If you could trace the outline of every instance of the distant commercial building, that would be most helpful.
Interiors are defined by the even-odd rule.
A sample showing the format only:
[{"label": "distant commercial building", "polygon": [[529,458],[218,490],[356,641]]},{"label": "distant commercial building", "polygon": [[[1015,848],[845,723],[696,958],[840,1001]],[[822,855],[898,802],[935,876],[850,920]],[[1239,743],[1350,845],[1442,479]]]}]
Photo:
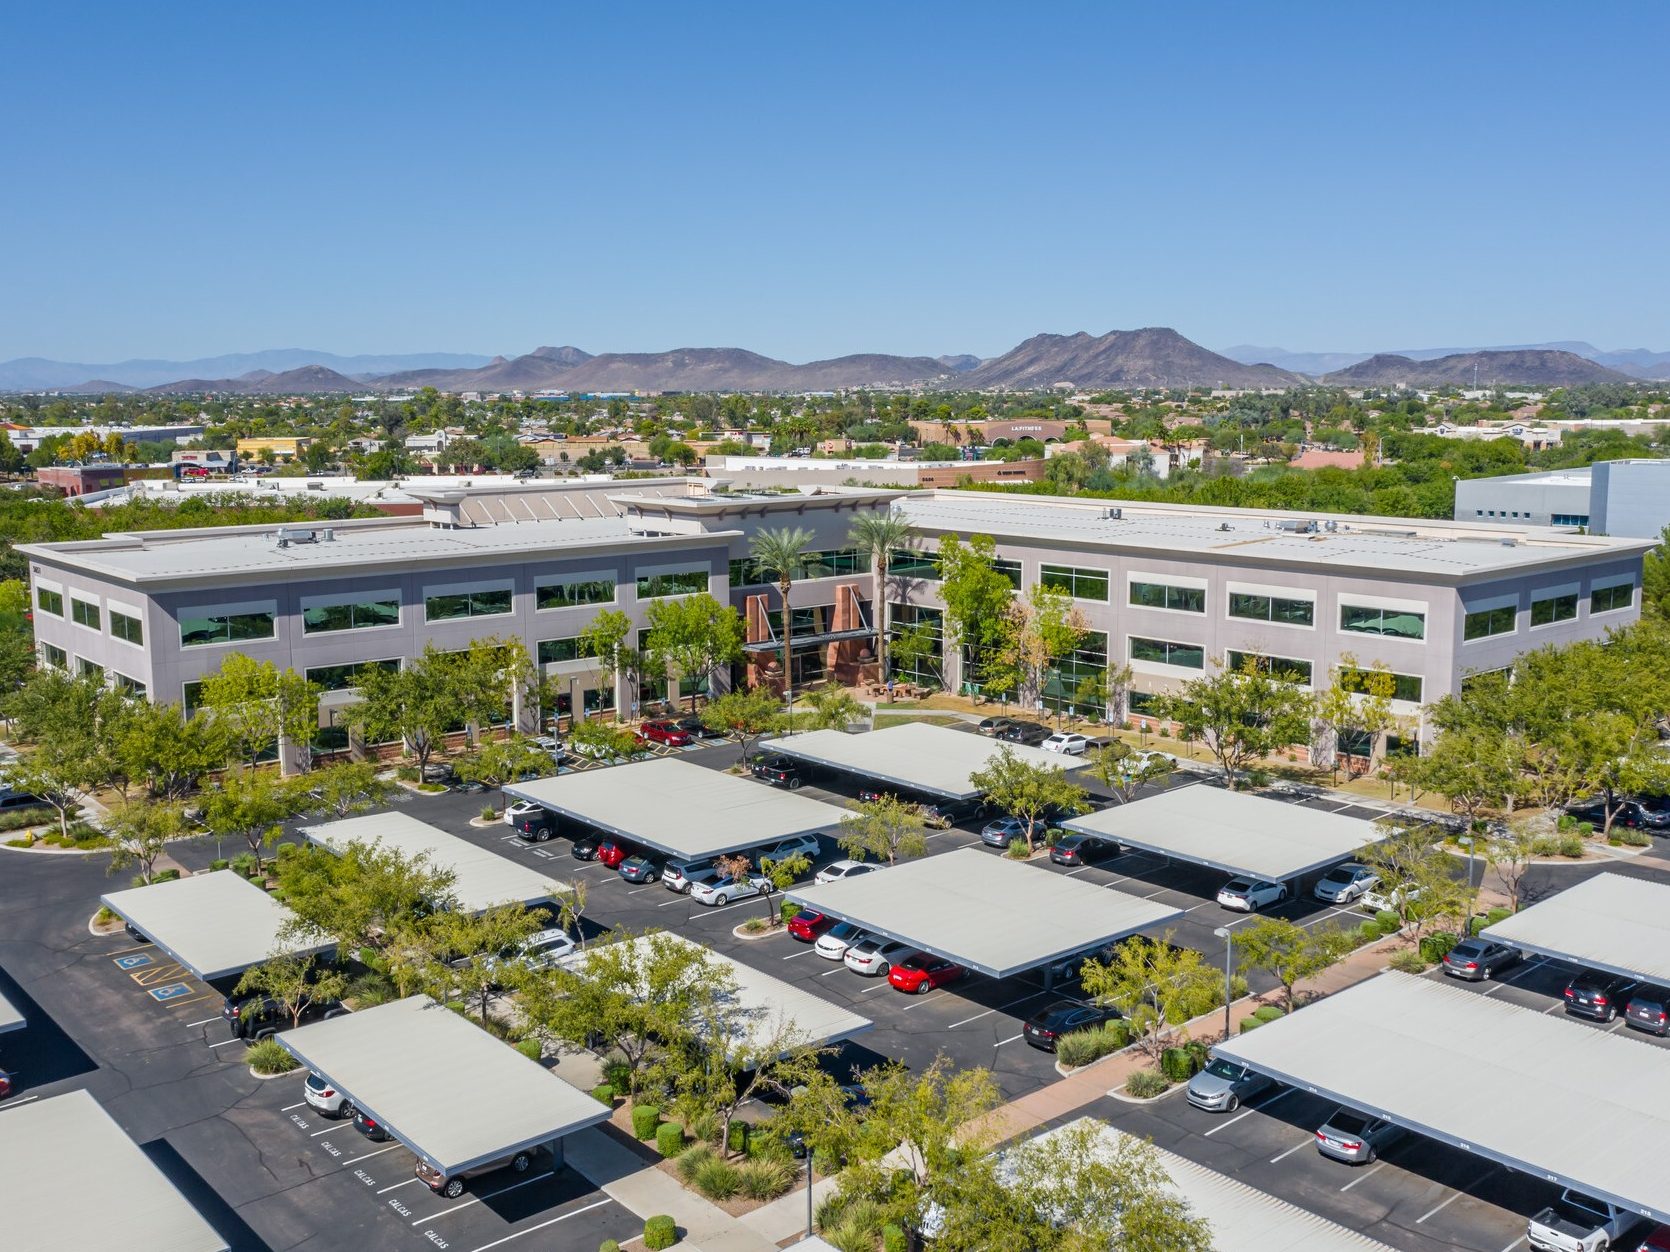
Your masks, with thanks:
[{"label": "distant commercial building", "polygon": [[238,457],[249,460],[262,460],[269,453],[272,459],[283,462],[294,461],[305,453],[312,441],[308,436],[241,438],[237,440],[236,449]]},{"label": "distant commercial building", "polygon": [[1632,459],[1596,463],[1588,467],[1457,481],[1454,514],[1458,521],[1508,522],[1535,526],[1582,527],[1593,533],[1619,537],[1656,539],[1670,522],[1670,460]]},{"label": "distant commercial building", "polygon": [[722,480],[736,488],[866,485],[908,488],[954,487],[963,482],[1038,482],[1044,478],[1045,463],[1041,458],[1016,461],[920,461],[847,457],[812,457],[717,455],[707,455],[704,469],[709,479]]},{"label": "distant commercial building", "polygon": [[102,440],[114,433],[127,443],[181,443],[201,437],[206,429],[203,425],[184,425],[158,426],[71,425],[61,426],[7,426],[7,434],[14,446],[25,453],[34,451],[44,439],[81,434],[93,434]]},{"label": "distant commercial building", "polygon": [[96,464],[92,465],[43,467],[35,472],[36,479],[41,485],[58,489],[67,497],[74,497],[122,486],[125,480],[125,470],[121,465]]}]

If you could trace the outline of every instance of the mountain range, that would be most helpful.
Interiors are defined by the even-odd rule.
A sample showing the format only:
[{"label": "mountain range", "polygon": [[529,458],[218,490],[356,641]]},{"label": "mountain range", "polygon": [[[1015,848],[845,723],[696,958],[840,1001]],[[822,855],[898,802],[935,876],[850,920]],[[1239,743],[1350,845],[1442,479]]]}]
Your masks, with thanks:
[{"label": "mountain range", "polygon": [[1403,354],[1379,354],[1323,376],[1323,382],[1348,388],[1373,387],[1490,387],[1498,384],[1555,387],[1595,383],[1633,383],[1641,380],[1568,351],[1545,349],[1516,349],[1456,353],[1422,361]]},{"label": "mountain range", "polygon": [[1645,349],[1601,350],[1584,341],[1555,341],[1532,344],[1414,349],[1400,349],[1390,353],[1350,352],[1295,352],[1277,347],[1238,345],[1223,350],[1223,355],[1242,362],[1269,362],[1281,368],[1316,377],[1345,370],[1376,355],[1392,355],[1416,361],[1424,361],[1476,352],[1507,352],[1552,351],[1570,353],[1637,379],[1670,380],[1670,352],[1656,352]]}]

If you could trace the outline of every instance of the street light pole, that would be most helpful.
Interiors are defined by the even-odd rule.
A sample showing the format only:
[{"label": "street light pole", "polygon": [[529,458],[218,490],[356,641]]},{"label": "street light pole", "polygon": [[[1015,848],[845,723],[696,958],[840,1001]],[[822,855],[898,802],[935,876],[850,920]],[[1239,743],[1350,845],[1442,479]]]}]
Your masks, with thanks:
[{"label": "street light pole", "polygon": [[1226,926],[1214,929],[1214,935],[1225,941],[1224,1037],[1226,1044],[1230,1036],[1232,988],[1232,933]]},{"label": "street light pole", "polygon": [[1474,876],[1477,835],[1469,834],[1462,839],[1468,848],[1468,901],[1462,936],[1466,938],[1471,936],[1471,923],[1475,898]]},{"label": "street light pole", "polygon": [[806,1201],[807,1205],[806,1234],[807,1238],[811,1238],[813,1234],[813,1150],[809,1143],[806,1147]]}]

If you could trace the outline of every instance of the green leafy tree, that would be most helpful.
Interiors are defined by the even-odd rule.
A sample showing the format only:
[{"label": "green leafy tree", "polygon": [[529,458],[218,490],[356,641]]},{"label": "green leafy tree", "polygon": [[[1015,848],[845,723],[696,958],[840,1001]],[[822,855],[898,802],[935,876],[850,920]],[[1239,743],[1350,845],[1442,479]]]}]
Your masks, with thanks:
[{"label": "green leafy tree", "polygon": [[1162,715],[1177,723],[1187,737],[1202,739],[1216,759],[1231,790],[1239,788],[1241,774],[1251,763],[1288,745],[1308,741],[1313,700],[1310,693],[1280,672],[1270,672],[1251,659],[1240,669],[1223,668],[1220,659],[1213,658],[1219,672],[1182,683],[1178,691],[1156,701]]},{"label": "green leafy tree", "polygon": [[[578,655],[592,661],[601,677],[611,683],[624,674],[631,682],[636,701],[637,677],[642,667],[642,656],[627,643],[633,636],[632,621],[623,611],[605,609],[600,611],[577,638]],[[622,716],[617,708],[617,720]]]},{"label": "green leafy tree", "polygon": [[[720,604],[706,592],[695,595],[652,600],[647,611],[648,631],[645,650],[651,664],[664,672],[670,669],[679,679],[710,680],[713,672],[742,658],[745,629],[736,609]],[[691,711],[695,709],[696,694],[691,692]]]},{"label": "green leafy tree", "polygon": [[322,963],[313,955],[277,954],[246,971],[235,988],[238,994],[264,994],[278,1002],[289,1018],[292,1029],[300,1026],[302,1018],[312,1004],[339,1001],[348,993],[348,978],[340,968]]},{"label": "green leafy tree", "polygon": [[375,743],[399,740],[416,760],[421,777],[448,730],[457,720],[461,703],[459,661],[428,643],[421,654],[396,671],[370,667],[358,676],[360,699],[345,710],[345,721],[363,741]]},{"label": "green leafy tree", "polygon": [[143,784],[151,799],[171,800],[186,797],[201,777],[225,764],[224,747],[219,743],[204,718],[185,718],[179,705],[134,701],[128,713],[112,731],[106,749],[128,778]]},{"label": "green leafy tree", "polygon": [[783,718],[782,705],[776,696],[765,687],[734,689],[708,703],[701,712],[702,723],[709,729],[727,735],[736,740],[740,748],[739,765],[746,761],[750,743],[760,736],[774,732],[781,727]]},{"label": "green leafy tree", "polygon": [[837,842],[847,856],[860,860],[872,859],[894,865],[901,858],[910,859],[926,855],[925,817],[918,805],[903,801],[888,793],[871,800],[859,801],[854,811],[841,819]]},{"label": "green leafy tree", "polygon": [[1221,1002],[1222,973],[1206,964],[1200,951],[1174,946],[1171,931],[1160,940],[1137,936],[1117,946],[1106,960],[1087,960],[1080,973],[1081,983],[1088,995],[1118,1007],[1135,1032],[1135,1041],[1143,1053],[1157,1062],[1169,1031]]},{"label": "green leafy tree", "polygon": [[1408,763],[1409,780],[1445,796],[1454,811],[1465,816],[1471,825],[1486,810],[1510,808],[1518,791],[1524,764],[1524,744],[1517,734],[1497,726],[1472,725],[1440,732],[1429,753]]},{"label": "green leafy tree", "polygon": [[[33,670],[36,663],[35,641],[29,615],[30,609],[28,584],[19,578],[0,581],[0,692],[13,692],[21,686]],[[4,459],[5,446],[0,446],[0,462]]]},{"label": "green leafy tree", "polygon": [[804,528],[776,528],[756,532],[750,542],[751,556],[761,573],[774,579],[780,596],[782,643],[781,659],[785,692],[792,694],[792,618],[790,595],[794,581],[808,572],[810,560],[807,549],[814,538],[812,532]]},{"label": "green leafy tree", "polygon": [[137,866],[143,884],[148,885],[152,882],[157,861],[164,853],[169,842],[186,836],[190,831],[180,805],[130,801],[110,810],[104,825],[104,832],[111,844],[110,873]]},{"label": "green leafy tree", "polygon": [[317,770],[310,774],[308,799],[312,810],[339,819],[363,812],[388,801],[394,791],[393,784],[380,776],[377,765],[368,762],[341,762]]},{"label": "green leafy tree", "polygon": [[1128,803],[1143,786],[1158,786],[1168,780],[1175,771],[1175,762],[1165,754],[1138,752],[1122,740],[1114,739],[1104,746],[1096,749],[1090,754],[1089,765],[1091,773],[1109,789],[1121,804]]},{"label": "green leafy tree", "polygon": [[438,915],[434,929],[437,949],[449,958],[432,962],[426,977],[432,992],[445,1003],[457,997],[473,1008],[483,1026],[487,1026],[491,1004],[501,987],[518,985],[527,969],[517,961],[520,946],[544,925],[538,914],[518,904],[503,904],[478,913],[450,912]]},{"label": "green leafy tree", "polygon": [[856,518],[849,533],[849,543],[869,557],[873,578],[871,602],[876,619],[878,673],[885,683],[891,672],[888,667],[889,622],[890,603],[888,580],[892,551],[910,546],[913,534],[909,520],[903,513],[890,510],[869,512]]},{"label": "green leafy tree", "polygon": [[1456,861],[1437,845],[1444,832],[1431,826],[1424,824],[1394,829],[1387,838],[1364,849],[1360,859],[1380,876],[1376,892],[1387,899],[1389,909],[1398,915],[1406,932],[1418,943],[1424,930],[1433,922],[1444,917],[1460,918],[1470,903],[1467,885],[1456,877]]},{"label": "green leafy tree", "polygon": [[846,689],[837,683],[831,682],[805,692],[804,701],[808,708],[807,718],[810,729],[834,729],[845,730],[853,723],[866,717],[866,707]]},{"label": "green leafy tree", "polygon": [[1313,714],[1315,722],[1330,734],[1329,752],[1331,773],[1336,779],[1343,745],[1358,736],[1368,736],[1373,741],[1396,724],[1391,709],[1397,681],[1382,663],[1363,670],[1351,654],[1344,654],[1333,671],[1330,683],[1315,699]]},{"label": "green leafy tree", "polygon": [[263,866],[262,850],[276,843],[283,834],[282,823],[305,811],[308,801],[306,792],[269,771],[237,768],[227,771],[216,788],[206,793],[202,802],[202,823],[217,838],[242,839],[255,859],[257,870]]},{"label": "green leafy tree", "polygon": [[60,836],[67,836],[69,815],[77,806],[81,789],[88,784],[91,759],[75,741],[63,740],[41,744],[8,770],[8,779],[15,790],[34,795],[56,811]]},{"label": "green leafy tree", "polygon": [[1003,744],[983,769],[970,774],[970,780],[995,807],[1024,824],[1029,852],[1035,851],[1037,838],[1043,831],[1050,815],[1084,812],[1089,808],[1087,792],[1073,781],[1062,767],[1022,760],[1009,744]]},{"label": "green leafy tree", "polygon": [[263,752],[281,740],[305,745],[310,742],[317,725],[319,688],[288,669],[282,671],[270,661],[257,661],[239,652],[225,657],[219,670],[203,680],[199,709],[224,744],[227,758],[253,768]]},{"label": "green leafy tree", "polygon": [[996,566],[995,542],[990,536],[974,535],[965,544],[954,534],[941,539],[939,592],[944,606],[943,624],[946,644],[960,648],[970,660],[973,672],[965,675],[965,681],[983,685],[988,696],[1012,691],[1016,676],[1009,658],[1014,657],[1016,620],[1011,608],[1015,586]]},{"label": "green leafy tree", "polygon": [[401,931],[453,909],[455,871],[433,865],[426,854],[410,857],[379,843],[355,840],[334,851],[317,845],[302,846],[276,861],[276,894],[294,914],[283,933],[292,938],[330,937],[345,952],[367,948],[382,952]]},{"label": "green leafy tree", "polygon": [[1040,699],[1045,693],[1045,677],[1079,647],[1088,632],[1088,621],[1066,592],[1040,584],[1034,584],[1023,598],[1011,598],[1006,610],[1012,622],[1006,636],[1008,651],[1003,660],[1007,676],[1006,688],[1017,691],[1021,699],[1028,702]]},{"label": "green leafy tree", "polygon": [[579,755],[606,762],[615,762],[628,760],[641,750],[641,744],[632,732],[622,727],[602,721],[584,721],[574,727],[570,736],[570,743]]},{"label": "green leafy tree", "polygon": [[808,1045],[804,1031],[790,1019],[781,1018],[762,1026],[754,1016],[758,1011],[727,994],[705,994],[692,1003],[688,1034],[681,1040],[682,1062],[672,1067],[673,1106],[687,1124],[709,1116],[719,1118],[721,1144],[729,1145],[731,1124],[743,1105],[768,1092],[784,1097],[818,1073],[820,1060],[833,1051]]},{"label": "green leafy tree", "polygon": [[1289,1013],[1295,1009],[1295,986],[1299,981],[1316,975],[1336,962],[1350,950],[1351,942],[1348,936],[1332,928],[1307,929],[1283,918],[1262,916],[1233,932],[1239,968],[1243,974],[1256,970],[1267,972],[1281,986]]},{"label": "green leafy tree", "polygon": [[[774,892],[785,890],[803,880],[812,868],[812,859],[802,852],[787,856],[778,858],[763,857],[760,861],[759,871],[769,882]],[[767,920],[773,926],[782,924],[782,912],[768,893],[764,898]]]},{"label": "green leafy tree", "polygon": [[1659,545],[1647,552],[1643,559],[1642,584],[1642,614],[1661,621],[1670,621],[1670,525],[1661,530]]},{"label": "green leafy tree", "polygon": [[465,782],[476,782],[492,789],[502,788],[506,784],[530,776],[544,776],[555,772],[555,766],[550,755],[527,738],[513,735],[504,739],[485,742],[475,754],[458,762],[455,766],[456,775]]}]

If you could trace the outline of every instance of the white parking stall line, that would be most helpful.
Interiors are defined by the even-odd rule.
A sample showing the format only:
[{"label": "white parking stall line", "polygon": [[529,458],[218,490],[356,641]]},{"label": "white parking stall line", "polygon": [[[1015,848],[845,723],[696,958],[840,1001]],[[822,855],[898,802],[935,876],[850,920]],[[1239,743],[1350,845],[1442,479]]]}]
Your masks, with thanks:
[{"label": "white parking stall line", "polygon": [[1560,1001],[1550,1006],[1548,1009],[1544,1010],[1544,1016],[1556,1012],[1563,1012],[1565,1007],[1564,1002]]},{"label": "white parking stall line", "polygon": [[927,995],[917,995],[913,996],[910,1003],[903,1006],[903,1011],[908,1011],[931,1001],[942,1001],[948,997],[935,997],[931,992]]},{"label": "white parking stall line", "polygon": [[214,1049],[245,1041],[237,1038],[235,1038],[216,1043],[211,1043],[206,1046]]},{"label": "white parking stall line", "polygon": [[221,1016],[217,1014],[216,1016],[210,1018],[187,1024],[185,1028],[189,1029],[208,1024],[222,1020]]},{"label": "white parking stall line", "polygon": [[403,1187],[422,1181],[421,1179],[414,1177],[403,1181],[380,1189],[374,1194],[381,1195],[389,1191]]},{"label": "white parking stall line", "polygon": [[473,1250],[473,1252],[484,1252],[516,1239],[573,1217],[596,1209],[614,1202],[611,1198],[605,1198],[565,1214],[483,1245]]},{"label": "white parking stall line", "polygon": [[1069,877],[1073,877],[1095,867],[1087,865],[1075,870],[1068,871],[1064,876]]},{"label": "white parking stall line", "polygon": [[675,896],[674,898],[663,903],[657,906],[662,908],[687,902],[680,896]]},{"label": "white parking stall line", "polygon": [[1220,907],[1215,900],[1210,901],[1206,901],[1202,903],[1185,910],[1186,913],[1191,913],[1198,910],[1211,907]]},{"label": "white parking stall line", "polygon": [[807,955],[813,952],[813,948],[807,947],[797,951],[786,955],[780,958],[784,960],[793,959],[796,957]]},{"label": "white parking stall line", "polygon": [[303,1107],[306,1102],[305,1101],[282,1107],[279,1111],[284,1112],[288,1112]]},{"label": "white parking stall line", "polygon": [[341,1163],[344,1166],[355,1164],[366,1159],[381,1155],[387,1152],[396,1150],[404,1145],[396,1143],[382,1149],[350,1159]]},{"label": "white parking stall line", "polygon": [[1283,1090],[1273,1097],[1261,1103],[1249,1106],[1243,1111],[1203,1133],[1203,1137],[1208,1137],[1232,1125],[1255,1112],[1263,1112],[1296,1092],[1297,1088],[1290,1087]]},{"label": "white parking stall line", "polygon": [[411,1224],[416,1227],[452,1214],[482,1202],[487,1199],[493,1199],[516,1189],[555,1177],[555,1170],[511,1184],[488,1195],[479,1196],[427,1217],[421,1218]]},{"label": "white parking stall line", "polygon": [[1340,1192],[1348,1191],[1380,1170],[1385,1166],[1386,1162],[1382,1161],[1372,1166],[1366,1171],[1360,1174],[1356,1178],[1339,1188]]},{"label": "white parking stall line", "polygon": [[758,906],[759,896],[749,896],[723,905],[703,906],[705,912],[715,914],[751,904]]},{"label": "white parking stall line", "polygon": [[981,1019],[1000,1011],[996,1008],[992,1008],[986,1010],[971,1017],[950,1025],[947,1029],[954,1029]]},{"label": "white parking stall line", "polygon": [[335,1130],[340,1129],[340,1124],[332,1124],[327,1126],[322,1130],[310,1133],[308,1137],[318,1137],[322,1135],[330,1133]]},{"label": "white parking stall line", "polygon": [[654,890],[660,888],[660,883],[655,883],[635,888],[628,891],[627,895],[638,894],[645,891]]},{"label": "white parking stall line", "polygon": [[1278,1163],[1304,1148],[1314,1144],[1315,1140],[1314,1135],[1290,1148],[1270,1160],[1270,1164]]},{"label": "white parking stall line", "polygon": [[999,1047],[1023,1038],[1023,1034],[1017,1034],[1005,1039],[997,1042],[993,1047]]},{"label": "white parking stall line", "polygon": [[866,995],[878,990],[887,988],[891,985],[884,979],[874,985],[863,990],[858,994]]},{"label": "white parking stall line", "polygon": [[1462,1190],[1455,1190],[1449,1196],[1416,1220],[1416,1224],[1421,1224],[1440,1212],[1463,1194]]},{"label": "white parking stall line", "polygon": [[1249,1116],[1256,1110],[1249,1108],[1203,1132],[1203,1137],[1209,1137],[1233,1125]]},{"label": "white parking stall line", "polygon": [[1520,1247],[1528,1243],[1527,1236],[1521,1236],[1500,1251],[1502,1252],[1513,1252]]}]

